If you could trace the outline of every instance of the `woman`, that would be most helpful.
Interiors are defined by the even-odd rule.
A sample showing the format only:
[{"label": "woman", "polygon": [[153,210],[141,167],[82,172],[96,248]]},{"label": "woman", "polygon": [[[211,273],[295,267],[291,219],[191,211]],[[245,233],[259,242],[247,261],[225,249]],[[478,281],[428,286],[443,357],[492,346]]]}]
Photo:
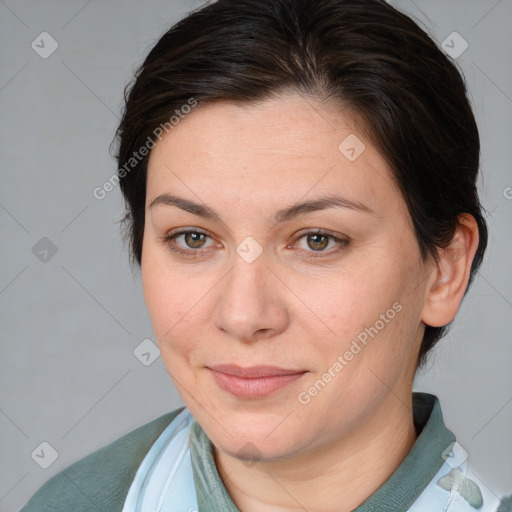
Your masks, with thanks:
[{"label": "woman", "polygon": [[485,252],[487,232],[476,188],[479,160],[479,136],[461,75],[430,38],[410,19],[381,0],[221,0],[188,15],[164,35],[149,54],[126,93],[126,104],[117,134],[119,181],[127,206],[126,224],[133,260],[141,266],[144,296],[164,363],[186,406],[143,426],[67,468],[47,482],[22,510],[26,512],[38,510],[173,511],[450,511],[511,511],[511,499],[501,500],[472,473],[466,453],[444,424],[437,397],[411,391],[415,374],[454,317]]}]

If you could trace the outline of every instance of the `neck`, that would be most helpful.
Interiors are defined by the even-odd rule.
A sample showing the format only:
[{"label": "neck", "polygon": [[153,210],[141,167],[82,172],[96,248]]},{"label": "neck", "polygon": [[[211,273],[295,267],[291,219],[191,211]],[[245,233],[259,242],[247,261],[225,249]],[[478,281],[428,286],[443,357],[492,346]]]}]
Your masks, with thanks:
[{"label": "neck", "polygon": [[301,454],[285,460],[260,461],[251,466],[214,448],[214,457],[220,475],[228,492],[239,509],[245,512],[287,512],[307,510],[311,512],[348,512],[356,508],[380,487],[393,473],[409,453],[417,438],[412,413],[412,392],[407,402],[400,401],[392,394],[356,431],[313,453]]}]

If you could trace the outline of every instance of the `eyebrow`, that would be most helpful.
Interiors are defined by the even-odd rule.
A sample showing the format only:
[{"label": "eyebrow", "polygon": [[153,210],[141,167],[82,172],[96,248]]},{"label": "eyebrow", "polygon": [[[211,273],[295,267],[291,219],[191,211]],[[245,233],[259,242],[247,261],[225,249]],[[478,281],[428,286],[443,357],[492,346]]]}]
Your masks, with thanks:
[{"label": "eyebrow", "polygon": [[[288,221],[298,216],[317,211],[333,208],[345,208],[372,215],[376,215],[372,209],[360,202],[350,200],[341,196],[330,194],[319,198],[295,204],[279,210],[266,219],[272,225],[279,223]],[[147,209],[151,209],[159,205],[165,205],[174,206],[193,214],[214,221],[223,222],[219,214],[209,207],[203,204],[197,203],[187,199],[172,195],[166,194],[162,194],[153,199]]]}]

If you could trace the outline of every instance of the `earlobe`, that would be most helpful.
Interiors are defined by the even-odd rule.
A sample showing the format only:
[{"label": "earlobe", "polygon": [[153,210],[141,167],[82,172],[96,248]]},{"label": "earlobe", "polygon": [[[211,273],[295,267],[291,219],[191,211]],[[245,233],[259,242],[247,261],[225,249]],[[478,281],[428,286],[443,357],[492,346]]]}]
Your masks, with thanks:
[{"label": "earlobe", "polygon": [[459,224],[448,247],[438,250],[438,258],[434,265],[433,272],[426,293],[425,304],[421,320],[427,325],[434,327],[439,327],[449,324],[455,317],[468,285],[471,267],[479,242],[478,225],[472,215],[465,213],[459,216]]}]

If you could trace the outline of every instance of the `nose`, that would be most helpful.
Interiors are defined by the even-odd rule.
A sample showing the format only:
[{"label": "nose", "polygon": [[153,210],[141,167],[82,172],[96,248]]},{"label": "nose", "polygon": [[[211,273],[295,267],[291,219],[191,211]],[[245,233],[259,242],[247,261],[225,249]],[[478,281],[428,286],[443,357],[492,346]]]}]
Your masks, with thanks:
[{"label": "nose", "polygon": [[269,267],[263,253],[253,263],[248,263],[238,256],[234,258],[234,264],[231,270],[222,281],[223,285],[219,292],[219,299],[214,309],[212,318],[216,328],[243,342],[250,342],[269,338],[278,334],[286,329],[289,321],[288,309],[286,305],[286,296],[283,284]]}]

